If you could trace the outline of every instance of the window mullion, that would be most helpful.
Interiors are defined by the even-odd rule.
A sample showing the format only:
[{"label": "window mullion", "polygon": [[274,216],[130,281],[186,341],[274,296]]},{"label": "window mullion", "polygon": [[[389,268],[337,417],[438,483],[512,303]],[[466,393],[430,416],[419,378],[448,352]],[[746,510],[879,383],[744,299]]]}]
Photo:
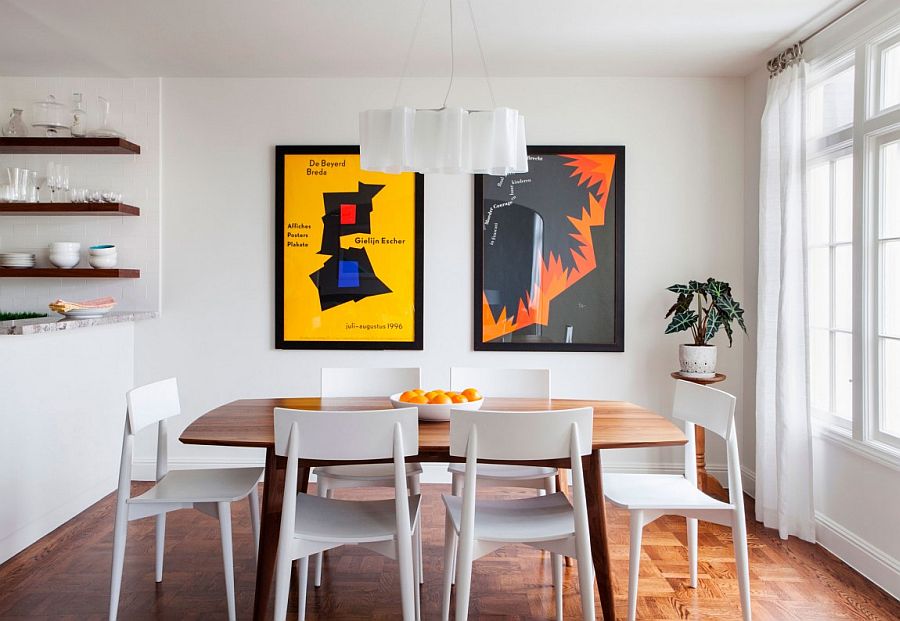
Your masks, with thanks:
[{"label": "window mullion", "polygon": [[864,44],[856,48],[854,80],[853,167],[853,186],[852,217],[853,227],[852,282],[853,296],[852,321],[853,380],[851,425],[853,438],[862,442],[871,436],[872,359],[871,334],[871,306],[869,302],[872,291],[869,266],[871,258],[866,239],[871,239],[871,217],[866,208],[868,195],[866,177],[867,150],[863,130],[869,105],[868,96],[870,90],[869,47]]}]

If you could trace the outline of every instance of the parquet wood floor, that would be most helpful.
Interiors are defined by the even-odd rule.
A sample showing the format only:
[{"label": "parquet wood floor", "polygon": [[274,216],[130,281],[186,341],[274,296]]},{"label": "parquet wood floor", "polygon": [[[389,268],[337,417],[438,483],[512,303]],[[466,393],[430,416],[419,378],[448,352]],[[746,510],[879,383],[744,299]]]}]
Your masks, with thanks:
[{"label": "parquet wood floor", "polygon": [[[110,495],[0,567],[0,619],[100,620],[106,618],[113,526],[114,495]],[[794,540],[780,541],[776,533],[748,521],[754,620],[763,621],[863,619],[900,620],[900,604],[820,547]],[[193,511],[169,513],[164,582],[158,585],[153,580],[154,520],[130,523],[120,613],[124,620],[176,619],[195,620],[226,618],[223,574],[217,521]],[[684,519],[664,518],[645,528],[638,613],[640,620],[701,619],[740,619],[730,530],[701,522],[699,540],[699,589],[689,589]],[[399,618],[399,587],[396,563],[360,547],[345,547],[327,554],[322,588],[309,590],[307,619],[394,620]],[[549,556],[521,545],[503,549],[474,563],[471,620],[552,619],[553,605]],[[425,485],[424,522],[425,584],[422,591],[423,619],[439,619],[443,536],[443,509],[439,496],[448,486]],[[251,617],[255,570],[246,502],[234,504],[235,575],[238,619]],[[610,507],[610,540],[618,615],[624,619],[627,607],[628,522],[626,513]],[[581,619],[575,567],[566,568],[566,619]],[[342,493],[372,499],[390,494],[380,490],[355,490]],[[291,615],[296,613],[296,592],[291,593]],[[502,491],[509,496],[524,492]]]}]

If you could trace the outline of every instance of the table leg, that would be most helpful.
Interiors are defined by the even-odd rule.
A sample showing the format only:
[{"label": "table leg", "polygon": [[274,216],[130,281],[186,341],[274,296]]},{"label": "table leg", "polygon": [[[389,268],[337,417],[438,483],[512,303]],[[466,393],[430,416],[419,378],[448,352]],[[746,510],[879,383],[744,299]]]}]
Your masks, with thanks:
[{"label": "table leg", "polygon": [[587,458],[588,466],[585,470],[585,488],[591,544],[592,557],[602,611],[604,621],[615,621],[615,604],[613,591],[612,572],[609,551],[605,505],[602,486],[602,471],[599,451],[595,450]]},{"label": "table leg", "polygon": [[265,473],[262,507],[260,540],[257,566],[253,617],[255,621],[263,621],[266,617],[274,575],[280,528],[286,462],[285,458],[275,456],[274,447],[269,447],[266,452]]}]

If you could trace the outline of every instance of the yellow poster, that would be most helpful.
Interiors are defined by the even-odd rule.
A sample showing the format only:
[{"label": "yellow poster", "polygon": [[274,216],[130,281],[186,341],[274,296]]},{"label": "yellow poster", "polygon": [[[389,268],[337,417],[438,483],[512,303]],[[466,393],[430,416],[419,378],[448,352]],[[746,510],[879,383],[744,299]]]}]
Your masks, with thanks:
[{"label": "yellow poster", "polygon": [[299,147],[279,146],[276,150],[276,230],[279,237],[276,255],[276,347],[284,349],[302,348],[377,349],[421,349],[422,218],[422,178],[414,173],[388,174],[360,170],[358,147]]}]

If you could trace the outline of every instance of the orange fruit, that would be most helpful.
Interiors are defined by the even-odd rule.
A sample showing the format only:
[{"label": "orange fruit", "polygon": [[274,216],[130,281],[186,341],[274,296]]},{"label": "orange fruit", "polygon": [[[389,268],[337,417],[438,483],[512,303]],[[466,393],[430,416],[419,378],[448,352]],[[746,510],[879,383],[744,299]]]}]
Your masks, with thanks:
[{"label": "orange fruit", "polygon": [[407,392],[409,392],[415,393],[417,395],[424,395],[426,391],[425,391],[421,389],[414,389]]},{"label": "orange fruit", "polygon": [[462,395],[466,397],[470,401],[475,401],[479,400],[483,398],[479,391],[474,388],[468,388],[462,391]]},{"label": "orange fruit", "polygon": [[451,398],[452,402],[455,403],[466,403],[469,401],[467,397],[463,395],[458,394],[454,394]]},{"label": "orange fruit", "polygon": [[459,393],[455,391],[448,391],[443,394],[445,394],[451,397],[451,398],[460,394],[461,393]]},{"label": "orange fruit", "polygon": [[400,396],[398,400],[402,402],[411,402],[411,399],[419,395],[412,391],[404,391]]},{"label": "orange fruit", "polygon": [[415,404],[425,404],[429,403],[428,399],[421,395],[416,395],[409,399],[408,403]]},{"label": "orange fruit", "polygon": [[433,390],[424,394],[425,397],[429,399],[429,401],[436,396],[443,393],[435,390]]},{"label": "orange fruit", "polygon": [[448,404],[452,403],[451,398],[444,394],[437,394],[428,400],[429,404]]}]

